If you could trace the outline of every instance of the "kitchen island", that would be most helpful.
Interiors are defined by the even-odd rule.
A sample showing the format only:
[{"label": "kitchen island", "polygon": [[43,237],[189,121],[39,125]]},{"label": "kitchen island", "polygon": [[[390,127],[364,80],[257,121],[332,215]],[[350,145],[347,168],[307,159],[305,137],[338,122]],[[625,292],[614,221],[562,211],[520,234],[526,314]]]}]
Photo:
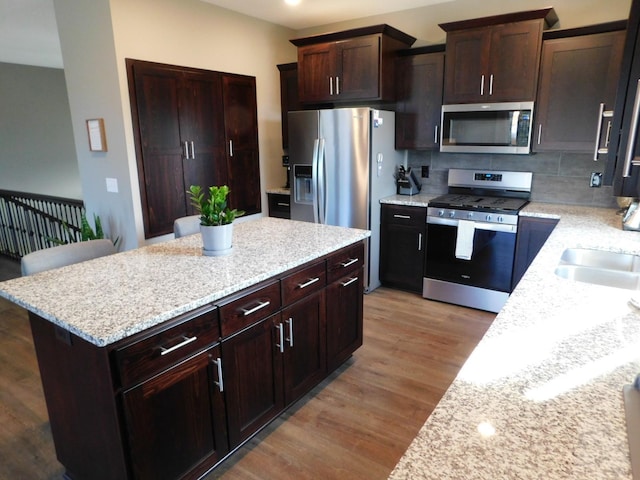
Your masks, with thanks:
[{"label": "kitchen island", "polygon": [[200,234],[0,283],[0,295],[28,309],[58,459],[71,479],[176,478],[198,478],[220,462],[340,365],[362,344],[363,245],[370,232],[270,218],[235,223],[233,251],[225,257],[203,257]]},{"label": "kitchen island", "polygon": [[559,223],[493,323],[391,474],[389,479],[476,479],[480,480],[509,479],[632,479],[624,416],[622,386],[631,382],[640,370],[640,312],[628,300],[640,297],[640,292],[577,282],[561,278],[554,273],[563,251],[573,246],[640,254],[640,232],[622,231],[620,215],[613,209],[566,206],[531,203],[519,215],[559,218]]}]

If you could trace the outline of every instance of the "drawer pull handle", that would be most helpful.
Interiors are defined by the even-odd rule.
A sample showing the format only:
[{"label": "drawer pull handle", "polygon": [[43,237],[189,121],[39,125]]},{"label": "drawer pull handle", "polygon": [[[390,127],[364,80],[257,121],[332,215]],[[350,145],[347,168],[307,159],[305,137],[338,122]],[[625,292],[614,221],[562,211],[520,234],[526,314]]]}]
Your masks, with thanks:
[{"label": "drawer pull handle", "polygon": [[222,361],[220,357],[218,357],[217,360],[213,360],[213,362],[217,367],[217,372],[219,381],[214,381],[214,384],[218,387],[221,394],[224,390],[223,374],[222,369]]},{"label": "drawer pull handle", "polygon": [[409,219],[412,217],[408,215],[394,214],[393,217],[396,218],[405,219]]},{"label": "drawer pull handle", "polygon": [[293,318],[290,317],[289,319],[284,322],[288,324],[289,334],[288,338],[286,339],[289,343],[289,347],[293,347]]},{"label": "drawer pull handle", "polygon": [[320,279],[319,277],[315,277],[304,283],[297,284],[300,289],[303,289],[319,281]]},{"label": "drawer pull handle", "polygon": [[345,287],[357,281],[358,279],[358,277],[354,277],[345,282],[341,282],[341,284],[344,288]]},{"label": "drawer pull handle", "polygon": [[169,348],[166,348],[161,346],[160,348],[161,352],[161,356],[163,356],[183,347],[197,340],[197,336],[195,336],[188,338],[183,335],[183,337],[182,335],[183,341]]},{"label": "drawer pull handle", "polygon": [[288,203],[281,202],[277,202],[277,206],[284,207],[290,207],[290,204]]},{"label": "drawer pull handle", "polygon": [[342,267],[345,268],[349,266],[354,264],[354,263],[358,262],[359,258],[354,258],[342,263],[341,264]]},{"label": "drawer pull handle", "polygon": [[284,353],[284,336],[283,327],[282,323],[275,325],[279,332],[278,331],[279,339],[279,343],[276,343],[276,345],[279,349],[280,353]]},{"label": "drawer pull handle", "polygon": [[241,308],[243,309],[241,309],[245,317],[257,311],[270,305],[270,301],[264,301],[266,302],[261,302],[256,306],[250,309]]}]

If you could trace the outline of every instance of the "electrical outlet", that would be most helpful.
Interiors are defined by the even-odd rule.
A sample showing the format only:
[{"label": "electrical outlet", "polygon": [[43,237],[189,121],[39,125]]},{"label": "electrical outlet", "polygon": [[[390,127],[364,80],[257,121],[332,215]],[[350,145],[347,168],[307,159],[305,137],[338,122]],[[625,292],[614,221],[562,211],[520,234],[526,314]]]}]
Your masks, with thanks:
[{"label": "electrical outlet", "polygon": [[429,178],[429,166],[427,165],[421,167],[421,177],[424,178]]},{"label": "electrical outlet", "polygon": [[602,173],[600,172],[592,172],[590,178],[590,187],[601,187],[602,183]]}]

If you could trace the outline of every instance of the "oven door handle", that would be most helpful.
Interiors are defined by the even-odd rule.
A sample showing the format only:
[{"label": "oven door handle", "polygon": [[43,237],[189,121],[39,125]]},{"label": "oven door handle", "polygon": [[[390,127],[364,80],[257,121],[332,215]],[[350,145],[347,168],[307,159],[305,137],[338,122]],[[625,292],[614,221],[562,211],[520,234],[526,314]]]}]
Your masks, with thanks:
[{"label": "oven door handle", "polygon": [[[517,225],[503,224],[498,223],[476,222],[475,225],[475,230],[483,230],[500,232],[513,233],[517,233]],[[427,224],[450,226],[457,228],[459,220],[457,219],[434,217],[427,217]]]}]

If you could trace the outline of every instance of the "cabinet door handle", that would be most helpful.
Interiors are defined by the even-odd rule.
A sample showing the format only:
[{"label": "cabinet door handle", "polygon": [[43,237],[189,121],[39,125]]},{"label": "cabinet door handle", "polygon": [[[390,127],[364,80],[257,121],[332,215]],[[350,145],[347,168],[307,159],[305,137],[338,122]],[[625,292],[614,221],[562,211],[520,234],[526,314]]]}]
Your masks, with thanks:
[{"label": "cabinet door handle", "polygon": [[482,97],[484,94],[484,83],[485,75],[481,75],[481,79],[480,94]]},{"label": "cabinet door handle", "polygon": [[434,144],[438,144],[439,142],[439,138],[438,134],[439,126],[437,125],[435,125],[434,130]]},{"label": "cabinet door handle", "polygon": [[194,145],[194,141],[192,141],[190,142],[191,150],[191,159],[195,159],[195,152]]},{"label": "cabinet door handle", "polygon": [[218,381],[214,381],[214,384],[218,386],[220,392],[222,393],[224,390],[223,374],[222,369],[222,361],[220,357],[216,358],[218,359],[212,361],[217,367]]},{"label": "cabinet door handle", "polygon": [[184,141],[184,153],[185,159],[189,159],[189,158],[188,142]]},{"label": "cabinet door handle", "polygon": [[338,76],[336,76],[336,95],[340,95],[340,81]]},{"label": "cabinet door handle", "polygon": [[493,89],[494,75],[492,74],[491,73],[490,78],[489,95],[491,96],[493,93]]},{"label": "cabinet door handle", "polygon": [[355,282],[360,278],[358,277],[353,277],[351,278],[345,282],[341,282],[341,286],[344,287],[345,287]]},{"label": "cabinet door handle", "polygon": [[541,141],[542,124],[539,124],[537,140],[537,144],[540,145]]},{"label": "cabinet door handle", "polygon": [[329,78],[330,94],[332,97],[333,93],[333,77],[330,76]]},{"label": "cabinet door handle", "polygon": [[422,249],[422,233],[419,233],[418,236],[418,251],[421,251]]},{"label": "cabinet door handle", "polygon": [[268,300],[264,302],[258,302],[258,305],[252,308],[248,309],[243,308],[239,309],[243,312],[244,317],[250,315],[255,312],[270,305],[270,301]]},{"label": "cabinet door handle", "polygon": [[293,318],[290,317],[289,319],[284,322],[288,324],[289,335],[287,339],[286,339],[289,343],[289,347],[293,347],[294,346],[293,341]]},{"label": "cabinet door handle", "polygon": [[349,259],[348,261],[341,263],[341,265],[344,269],[345,268],[357,262],[358,262],[359,258],[352,258],[354,259]]},{"label": "cabinet door handle", "polygon": [[627,140],[627,149],[625,155],[625,159],[623,167],[623,177],[631,177],[631,165],[636,163],[633,161],[634,155],[634,150],[637,134],[639,118],[640,118],[640,78],[637,84],[636,91],[632,113],[628,142]]},{"label": "cabinet door handle", "polygon": [[306,282],[298,284],[298,288],[303,289],[319,281],[321,279],[318,277],[316,277],[311,279]]},{"label": "cabinet door handle", "polygon": [[279,349],[280,353],[284,353],[284,336],[283,327],[282,323],[280,323],[275,326],[278,330],[279,339],[279,343],[276,343],[276,345]]},{"label": "cabinet door handle", "polygon": [[233,141],[231,140],[229,140],[229,147],[230,157],[233,157]]},{"label": "cabinet door handle", "polygon": [[197,336],[190,337],[188,338],[183,335],[183,337],[182,335],[183,341],[169,348],[166,348],[161,346],[160,349],[160,355],[163,356],[183,347],[197,340]]}]

